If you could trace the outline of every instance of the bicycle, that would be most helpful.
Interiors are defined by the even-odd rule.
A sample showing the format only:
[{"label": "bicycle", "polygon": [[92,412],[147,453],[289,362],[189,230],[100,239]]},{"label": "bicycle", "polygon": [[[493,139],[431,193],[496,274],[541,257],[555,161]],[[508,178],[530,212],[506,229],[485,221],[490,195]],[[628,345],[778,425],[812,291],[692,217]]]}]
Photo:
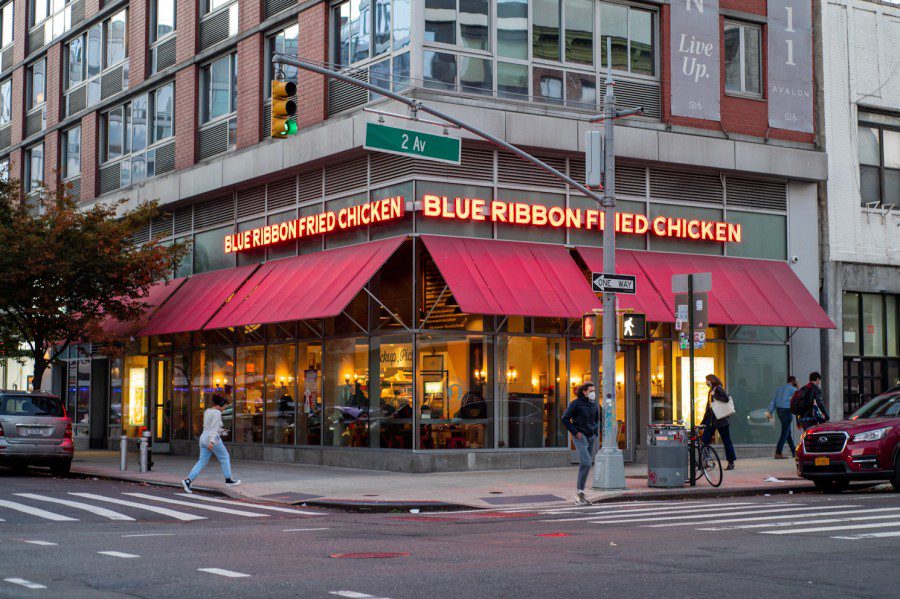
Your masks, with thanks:
[{"label": "bicycle", "polygon": [[693,482],[696,483],[702,474],[707,480],[712,487],[719,487],[723,479],[723,469],[718,454],[711,446],[702,444],[701,438],[706,425],[698,425],[696,435],[690,438],[689,452],[693,447],[693,451],[695,471]]}]

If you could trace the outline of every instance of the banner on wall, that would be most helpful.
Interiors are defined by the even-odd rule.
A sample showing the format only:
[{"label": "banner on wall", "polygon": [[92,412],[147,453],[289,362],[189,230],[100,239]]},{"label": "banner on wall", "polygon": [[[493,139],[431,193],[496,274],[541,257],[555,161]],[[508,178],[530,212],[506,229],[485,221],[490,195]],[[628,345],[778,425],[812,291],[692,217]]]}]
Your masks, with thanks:
[{"label": "banner on wall", "polygon": [[768,118],[770,127],[809,133],[813,133],[813,76],[812,53],[812,13],[810,0],[768,0]]},{"label": "banner on wall", "polygon": [[673,115],[712,120],[720,120],[720,80],[719,11],[718,0],[673,0],[670,5],[671,57],[671,98]]}]

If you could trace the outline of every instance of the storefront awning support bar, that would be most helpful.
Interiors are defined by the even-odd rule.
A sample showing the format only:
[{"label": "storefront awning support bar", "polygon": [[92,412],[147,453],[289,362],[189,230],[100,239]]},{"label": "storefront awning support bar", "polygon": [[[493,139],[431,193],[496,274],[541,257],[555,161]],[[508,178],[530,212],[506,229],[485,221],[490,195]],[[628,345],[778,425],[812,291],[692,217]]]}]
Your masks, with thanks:
[{"label": "storefront awning support bar", "polygon": [[441,292],[428,312],[425,317],[420,324],[420,328],[424,328],[424,326],[427,322],[433,312],[437,307],[440,303],[449,288],[448,285],[445,284]]},{"label": "storefront awning support bar", "polygon": [[364,327],[357,322],[345,309],[342,313],[345,316],[359,328],[363,334],[368,335],[369,331]]},{"label": "storefront awning support bar", "polygon": [[467,131],[516,155],[567,184],[599,204],[603,202],[602,198],[587,187],[528,153],[477,127],[466,123],[454,117],[414,99],[389,91],[370,83],[356,79],[348,75],[280,53],[275,53],[272,60],[274,65],[289,65],[348,83],[402,103],[410,107],[415,113],[421,111],[429,114]]},{"label": "storefront awning support bar", "polygon": [[324,337],[324,333],[323,332],[318,330],[312,326],[309,322],[305,320],[301,320],[300,322],[304,324],[309,330],[313,332],[315,336],[322,338]]},{"label": "storefront awning support bar", "polygon": [[373,300],[393,318],[397,322],[408,332],[412,332],[399,317],[382,303],[379,298],[372,294],[368,289],[364,287],[363,289],[370,297]]}]

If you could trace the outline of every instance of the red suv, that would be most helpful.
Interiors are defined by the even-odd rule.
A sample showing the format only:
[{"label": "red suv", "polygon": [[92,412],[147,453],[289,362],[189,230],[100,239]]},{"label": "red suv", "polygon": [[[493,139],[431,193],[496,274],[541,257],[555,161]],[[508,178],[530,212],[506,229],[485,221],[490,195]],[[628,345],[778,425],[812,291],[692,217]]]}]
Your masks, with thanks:
[{"label": "red suv", "polygon": [[873,399],[858,410],[848,419],[814,426],[805,432],[797,452],[797,467],[799,475],[812,481],[820,491],[832,493],[838,493],[846,489],[852,481],[890,481],[895,490],[900,491],[900,388],[895,388]]}]

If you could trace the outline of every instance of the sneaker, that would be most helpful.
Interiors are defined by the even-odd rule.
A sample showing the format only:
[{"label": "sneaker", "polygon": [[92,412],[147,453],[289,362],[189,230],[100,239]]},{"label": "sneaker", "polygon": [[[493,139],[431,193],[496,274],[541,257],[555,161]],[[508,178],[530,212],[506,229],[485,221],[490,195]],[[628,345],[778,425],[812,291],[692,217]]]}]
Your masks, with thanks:
[{"label": "sneaker", "polygon": [[577,491],[575,499],[575,503],[581,505],[586,505],[590,503],[587,499],[585,495],[584,491]]},{"label": "sneaker", "polygon": [[241,484],[241,480],[235,480],[230,478],[225,481],[226,485],[231,486],[236,486]]},{"label": "sneaker", "polygon": [[192,482],[190,479],[183,479],[181,482],[183,488],[186,493],[191,494],[192,492],[191,486]]},{"label": "sneaker", "polygon": [[774,459],[786,459],[788,458],[781,453],[775,453],[774,455]]}]

